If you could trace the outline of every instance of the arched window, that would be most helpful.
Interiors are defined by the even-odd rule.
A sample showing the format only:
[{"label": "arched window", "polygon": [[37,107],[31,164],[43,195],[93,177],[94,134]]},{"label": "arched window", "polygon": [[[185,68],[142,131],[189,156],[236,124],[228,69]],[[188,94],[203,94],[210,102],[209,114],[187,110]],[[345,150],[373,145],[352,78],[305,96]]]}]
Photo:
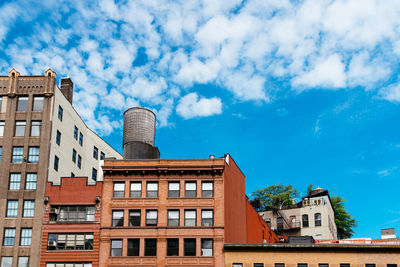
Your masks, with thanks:
[{"label": "arched window", "polygon": [[309,227],[309,219],[307,214],[303,214],[305,215],[302,215],[302,221],[303,227]]},{"label": "arched window", "polygon": [[315,213],[315,226],[321,226],[322,222],[321,224],[321,214],[319,213]]}]

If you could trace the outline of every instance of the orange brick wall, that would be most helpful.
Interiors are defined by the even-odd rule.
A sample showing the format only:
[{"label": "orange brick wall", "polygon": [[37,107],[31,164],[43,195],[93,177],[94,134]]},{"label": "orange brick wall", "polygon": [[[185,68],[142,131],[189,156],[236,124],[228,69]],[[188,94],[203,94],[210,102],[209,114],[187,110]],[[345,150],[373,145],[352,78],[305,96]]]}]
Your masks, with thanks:
[{"label": "orange brick wall", "polygon": [[224,198],[225,206],[224,204],[225,236],[225,243],[244,243],[247,241],[246,234],[246,203],[247,201],[245,193],[245,177],[239,168],[231,157],[229,155],[229,164],[225,161],[224,180]]},{"label": "orange brick wall", "polygon": [[258,214],[248,201],[246,201],[246,208],[247,230],[247,243],[263,243],[263,239],[265,239],[267,243],[278,243],[279,239],[275,234]]}]

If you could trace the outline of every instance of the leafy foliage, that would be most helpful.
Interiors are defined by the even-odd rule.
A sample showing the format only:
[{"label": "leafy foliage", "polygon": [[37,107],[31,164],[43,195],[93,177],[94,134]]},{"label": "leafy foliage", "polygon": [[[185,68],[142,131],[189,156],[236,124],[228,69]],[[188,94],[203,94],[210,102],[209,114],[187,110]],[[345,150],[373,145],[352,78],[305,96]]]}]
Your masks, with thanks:
[{"label": "leafy foliage", "polygon": [[276,185],[272,185],[264,189],[257,190],[250,195],[254,198],[258,200],[261,204],[259,209],[270,210],[275,210],[290,207],[293,203],[293,198],[298,197],[298,190],[294,189],[292,185],[285,185],[280,184]]},{"label": "leafy foliage", "polygon": [[353,228],[356,227],[357,223],[356,221],[349,212],[345,209],[346,201],[342,198],[339,196],[334,196],[332,197],[331,198],[332,204],[335,211],[335,222],[337,227],[337,231],[338,239],[343,239],[350,238],[353,236],[354,232]]}]

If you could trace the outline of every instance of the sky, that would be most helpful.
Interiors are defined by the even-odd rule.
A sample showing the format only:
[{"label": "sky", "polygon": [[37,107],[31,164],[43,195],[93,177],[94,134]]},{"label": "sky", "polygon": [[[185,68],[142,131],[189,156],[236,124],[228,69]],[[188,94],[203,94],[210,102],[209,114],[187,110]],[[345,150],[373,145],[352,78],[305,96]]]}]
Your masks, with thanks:
[{"label": "sky", "polygon": [[380,238],[380,229],[394,227],[400,232],[400,202],[397,197],[400,180],[400,105],[400,0],[203,0],[162,1],[150,0],[100,1],[23,0],[0,2],[0,75],[7,75],[13,67],[23,75],[42,75],[49,67],[56,71],[58,80],[69,75],[75,85],[74,106],[88,125],[122,153],[122,113],[128,108],[140,105],[157,113],[156,145],[160,148],[162,158],[206,158],[212,154],[219,158],[229,152],[246,176],[246,194],[278,183],[294,185],[302,193],[309,184],[328,189],[331,195],[338,195],[347,200],[347,208],[358,222],[354,237]]}]

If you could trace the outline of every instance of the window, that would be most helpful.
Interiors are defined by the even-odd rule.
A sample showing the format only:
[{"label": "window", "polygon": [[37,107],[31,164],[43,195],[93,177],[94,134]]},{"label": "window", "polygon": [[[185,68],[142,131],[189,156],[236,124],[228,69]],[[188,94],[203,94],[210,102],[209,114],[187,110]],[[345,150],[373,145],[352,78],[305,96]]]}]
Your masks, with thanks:
[{"label": "window", "polygon": [[17,217],[18,211],[18,200],[8,200],[7,203],[7,208],[6,217]]},{"label": "window", "polygon": [[21,228],[21,234],[20,245],[23,246],[31,246],[32,232],[32,228]]},{"label": "window", "polygon": [[184,241],[184,256],[196,256],[196,239],[192,238],[185,238]]},{"label": "window", "polygon": [[124,182],[114,182],[114,186],[113,197],[116,198],[124,198],[125,184]]},{"label": "window", "polygon": [[20,96],[19,98],[18,96],[17,107],[17,111],[25,111],[27,110],[28,102],[28,97],[26,96]]},{"label": "window", "polygon": [[58,171],[59,158],[56,156],[54,158],[54,167],[53,165],[54,170]]},{"label": "window", "polygon": [[58,117],[61,122],[63,118],[63,108],[60,106],[59,105],[58,112]]},{"label": "window", "polygon": [[80,146],[83,146],[83,135],[80,131],[79,136],[79,142]]},{"label": "window", "polygon": [[144,256],[156,256],[157,246],[157,239],[145,239],[145,247]]},{"label": "window", "polygon": [[9,256],[7,257],[3,256],[1,262],[1,267],[11,267],[12,265],[13,257]]},{"label": "window", "polygon": [[104,160],[105,159],[105,155],[102,151],[100,154],[100,160]]},{"label": "window", "polygon": [[4,233],[3,246],[14,246],[15,238],[15,232],[16,232],[15,228],[5,228]]},{"label": "window", "polygon": [[31,124],[31,131],[30,136],[40,136],[41,130],[41,121],[32,121]]},{"label": "window", "polygon": [[5,122],[4,121],[0,121],[0,136],[3,136],[4,134],[4,130]]},{"label": "window", "polygon": [[157,226],[157,210],[147,210],[146,213],[146,226]]},{"label": "window", "polygon": [[365,267],[376,267],[376,265],[374,264],[365,264]]},{"label": "window", "polygon": [[201,239],[201,256],[213,256],[213,240],[211,239]]},{"label": "window", "polygon": [[78,140],[78,130],[77,126],[74,126],[74,139]]},{"label": "window", "polygon": [[309,266],[305,263],[298,263],[298,267],[306,267]]},{"label": "window", "polygon": [[81,167],[81,163],[82,159],[80,155],[78,155],[77,160],[77,165],[80,170]]},{"label": "window", "polygon": [[147,182],[147,197],[150,198],[157,198],[158,196],[158,183],[156,182]]},{"label": "window", "polygon": [[116,210],[112,211],[112,226],[123,226],[124,222],[124,211],[122,210],[114,211]]},{"label": "window", "polygon": [[59,145],[60,145],[61,139],[61,134],[57,129],[56,138],[56,144]]},{"label": "window", "polygon": [[213,197],[213,182],[202,182],[202,197]]},{"label": "window", "polygon": [[38,163],[39,161],[39,147],[29,147],[28,154],[28,162],[31,163]]},{"label": "window", "polygon": [[275,267],[285,267],[285,264],[283,263],[275,263]]},{"label": "window", "polygon": [[46,267],[92,267],[92,263],[80,262],[69,262],[65,263],[61,262],[56,262],[58,263],[46,263]]},{"label": "window", "polygon": [[12,158],[12,163],[22,163],[23,159],[23,147],[13,147]]},{"label": "window", "polygon": [[180,183],[178,182],[169,182],[168,185],[169,186],[168,197],[179,197],[180,195]]},{"label": "window", "polygon": [[303,227],[309,227],[309,221],[308,216],[309,215],[306,214],[302,215],[302,221]]},{"label": "window", "polygon": [[29,257],[19,257],[18,260],[18,267],[29,267]]},{"label": "window", "polygon": [[168,210],[168,226],[179,226],[179,210]]},{"label": "window", "polygon": [[95,146],[94,145],[93,152],[93,158],[97,160],[98,158],[98,148]]},{"label": "window", "polygon": [[141,182],[131,182],[130,185],[130,197],[133,198],[141,198],[142,193],[141,192],[141,186],[142,186]]},{"label": "window", "polygon": [[50,213],[50,221],[65,222],[92,222],[94,221],[95,211],[95,206],[73,205],[69,206],[65,205],[63,206],[51,206]]},{"label": "window", "polygon": [[4,97],[0,96],[0,113],[2,110],[2,104],[3,100],[2,102],[3,98]]},{"label": "window", "polygon": [[75,177],[75,175],[72,171],[70,176],[72,177]]},{"label": "window", "polygon": [[196,210],[186,210],[184,211],[185,213],[185,226],[196,226]]},{"label": "window", "polygon": [[24,200],[23,213],[23,217],[34,217],[34,210],[35,204],[34,200]]},{"label": "window", "polygon": [[397,264],[387,264],[387,267],[397,267]]},{"label": "window", "polygon": [[72,152],[72,162],[76,163],[76,157],[77,153],[75,149],[73,149]]},{"label": "window", "polygon": [[139,256],[140,240],[141,239],[128,239],[128,247],[127,256]]},{"label": "window", "polygon": [[15,136],[25,136],[26,121],[16,121],[15,124]]},{"label": "window", "polygon": [[319,213],[315,213],[314,218],[315,216],[315,226],[321,226],[321,214]]},{"label": "window", "polygon": [[167,241],[167,256],[179,256],[179,239],[175,238],[168,238]]},{"label": "window", "polygon": [[20,173],[11,173],[10,176],[9,190],[18,190],[20,189],[20,185],[21,175]]},{"label": "window", "polygon": [[0,161],[1,163],[2,153],[2,147],[0,145]]},{"label": "window", "polygon": [[202,215],[201,220],[202,226],[204,226],[208,227],[213,226],[213,210],[202,210]]},{"label": "window", "polygon": [[97,180],[97,169],[93,168],[92,169],[92,180],[95,181]]},{"label": "window", "polygon": [[254,263],[254,265],[252,266],[257,267],[264,267],[264,264],[262,263]]},{"label": "window", "polygon": [[130,210],[129,213],[129,226],[140,226],[141,222],[141,211],[139,210]]},{"label": "window", "polygon": [[243,267],[243,264],[241,263],[234,263],[233,262],[232,267]]},{"label": "window", "polygon": [[[346,263],[347,264],[340,264],[340,267],[350,267],[350,264]],[[389,266],[388,265],[388,267],[389,267]]]},{"label": "window", "polygon": [[26,181],[25,190],[36,190],[37,178],[37,173],[27,173],[26,176]]},{"label": "window", "polygon": [[323,263],[322,265],[320,262],[319,267],[329,267],[329,264]]},{"label": "window", "polygon": [[44,97],[40,96],[35,96],[33,99],[33,111],[42,111],[43,109]]},{"label": "window", "polygon": [[48,234],[48,243],[47,250],[93,250],[93,233],[77,233],[79,234],[71,233],[59,233],[55,234]]},{"label": "window", "polygon": [[185,197],[196,197],[197,194],[196,189],[196,182],[186,182],[185,185]]}]

